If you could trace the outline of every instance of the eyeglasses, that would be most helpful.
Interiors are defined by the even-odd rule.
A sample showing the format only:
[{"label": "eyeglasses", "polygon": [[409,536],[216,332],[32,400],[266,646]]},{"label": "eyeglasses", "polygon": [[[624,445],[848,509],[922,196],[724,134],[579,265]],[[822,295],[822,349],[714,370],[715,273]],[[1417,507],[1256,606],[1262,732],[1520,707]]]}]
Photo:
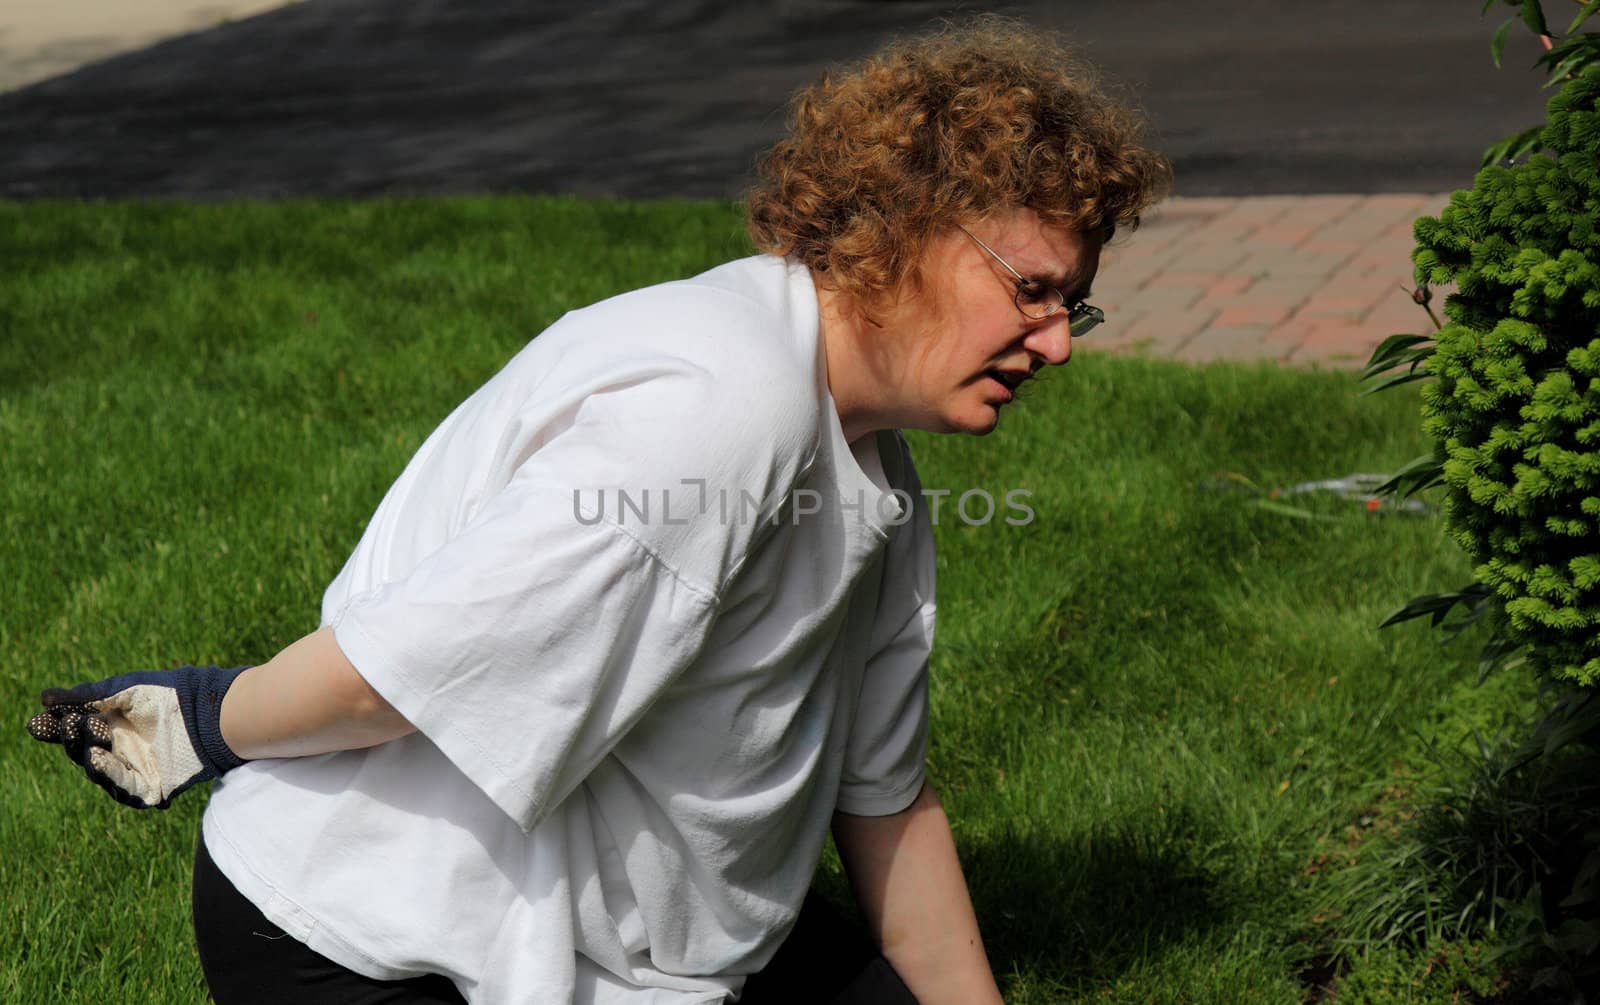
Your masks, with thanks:
[{"label": "eyeglasses", "polygon": [[1103,310],[1079,300],[1067,308],[1064,295],[1058,288],[1025,277],[963,226],[957,225],[961,230],[1014,277],[1018,283],[1014,300],[1017,308],[1023,315],[1035,320],[1041,320],[1049,317],[1066,307],[1071,337],[1080,337],[1087,334],[1106,320]]}]

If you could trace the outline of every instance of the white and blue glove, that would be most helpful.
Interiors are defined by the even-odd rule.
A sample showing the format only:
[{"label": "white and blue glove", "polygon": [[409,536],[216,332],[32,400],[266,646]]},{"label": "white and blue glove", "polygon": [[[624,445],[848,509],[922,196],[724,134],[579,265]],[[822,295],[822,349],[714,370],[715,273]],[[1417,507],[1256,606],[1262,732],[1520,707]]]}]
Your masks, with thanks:
[{"label": "white and blue glove", "polygon": [[170,671],[140,671],[68,688],[47,688],[40,697],[45,709],[27,723],[28,732],[39,741],[61,744],[68,756],[117,801],[138,808],[166,808],[177,795],[194,785],[217,777],[245,762],[227,746],[221,734],[220,713],[223,696],[244,668],[184,667]]}]

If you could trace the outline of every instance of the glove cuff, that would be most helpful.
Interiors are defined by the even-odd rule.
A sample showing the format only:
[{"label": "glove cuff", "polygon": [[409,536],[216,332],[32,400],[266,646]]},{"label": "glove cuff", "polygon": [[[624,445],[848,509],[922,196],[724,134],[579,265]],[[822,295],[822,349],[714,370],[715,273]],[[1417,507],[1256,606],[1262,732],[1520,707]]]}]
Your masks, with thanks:
[{"label": "glove cuff", "polygon": [[226,668],[185,666],[173,672],[188,676],[187,686],[177,688],[183,710],[183,717],[189,732],[192,746],[213,778],[244,764],[246,759],[239,757],[223,739],[220,722],[220,711],[224,696],[235,680],[247,667]]}]

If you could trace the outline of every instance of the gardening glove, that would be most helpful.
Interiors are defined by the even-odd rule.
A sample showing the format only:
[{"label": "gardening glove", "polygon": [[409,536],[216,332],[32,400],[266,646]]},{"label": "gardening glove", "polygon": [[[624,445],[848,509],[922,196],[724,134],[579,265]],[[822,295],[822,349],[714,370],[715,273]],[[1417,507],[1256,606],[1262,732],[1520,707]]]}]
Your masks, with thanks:
[{"label": "gardening glove", "polygon": [[186,666],[170,671],[129,673],[71,688],[49,688],[40,695],[45,709],[27,722],[28,732],[39,741],[61,744],[69,757],[118,802],[138,808],[166,808],[175,796],[199,782],[213,779],[245,762],[224,743],[220,727],[220,709],[225,693],[245,667],[227,669]]}]

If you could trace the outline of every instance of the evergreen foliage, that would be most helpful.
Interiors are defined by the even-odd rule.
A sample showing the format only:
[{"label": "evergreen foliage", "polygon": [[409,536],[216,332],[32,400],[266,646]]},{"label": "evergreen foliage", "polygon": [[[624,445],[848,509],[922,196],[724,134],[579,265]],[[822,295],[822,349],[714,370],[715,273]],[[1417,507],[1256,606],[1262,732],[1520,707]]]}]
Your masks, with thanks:
[{"label": "evergreen foliage", "polygon": [[1476,576],[1503,603],[1503,628],[1512,641],[1525,644],[1529,661],[1552,676],[1587,686],[1600,682],[1600,226],[1600,65],[1571,78],[1548,105],[1548,121],[1539,138],[1544,151],[1519,164],[1486,167],[1439,215],[1417,220],[1414,261],[1419,285],[1454,285],[1427,369],[1436,379],[1424,385],[1424,428],[1438,445],[1451,532],[1476,564]]}]

